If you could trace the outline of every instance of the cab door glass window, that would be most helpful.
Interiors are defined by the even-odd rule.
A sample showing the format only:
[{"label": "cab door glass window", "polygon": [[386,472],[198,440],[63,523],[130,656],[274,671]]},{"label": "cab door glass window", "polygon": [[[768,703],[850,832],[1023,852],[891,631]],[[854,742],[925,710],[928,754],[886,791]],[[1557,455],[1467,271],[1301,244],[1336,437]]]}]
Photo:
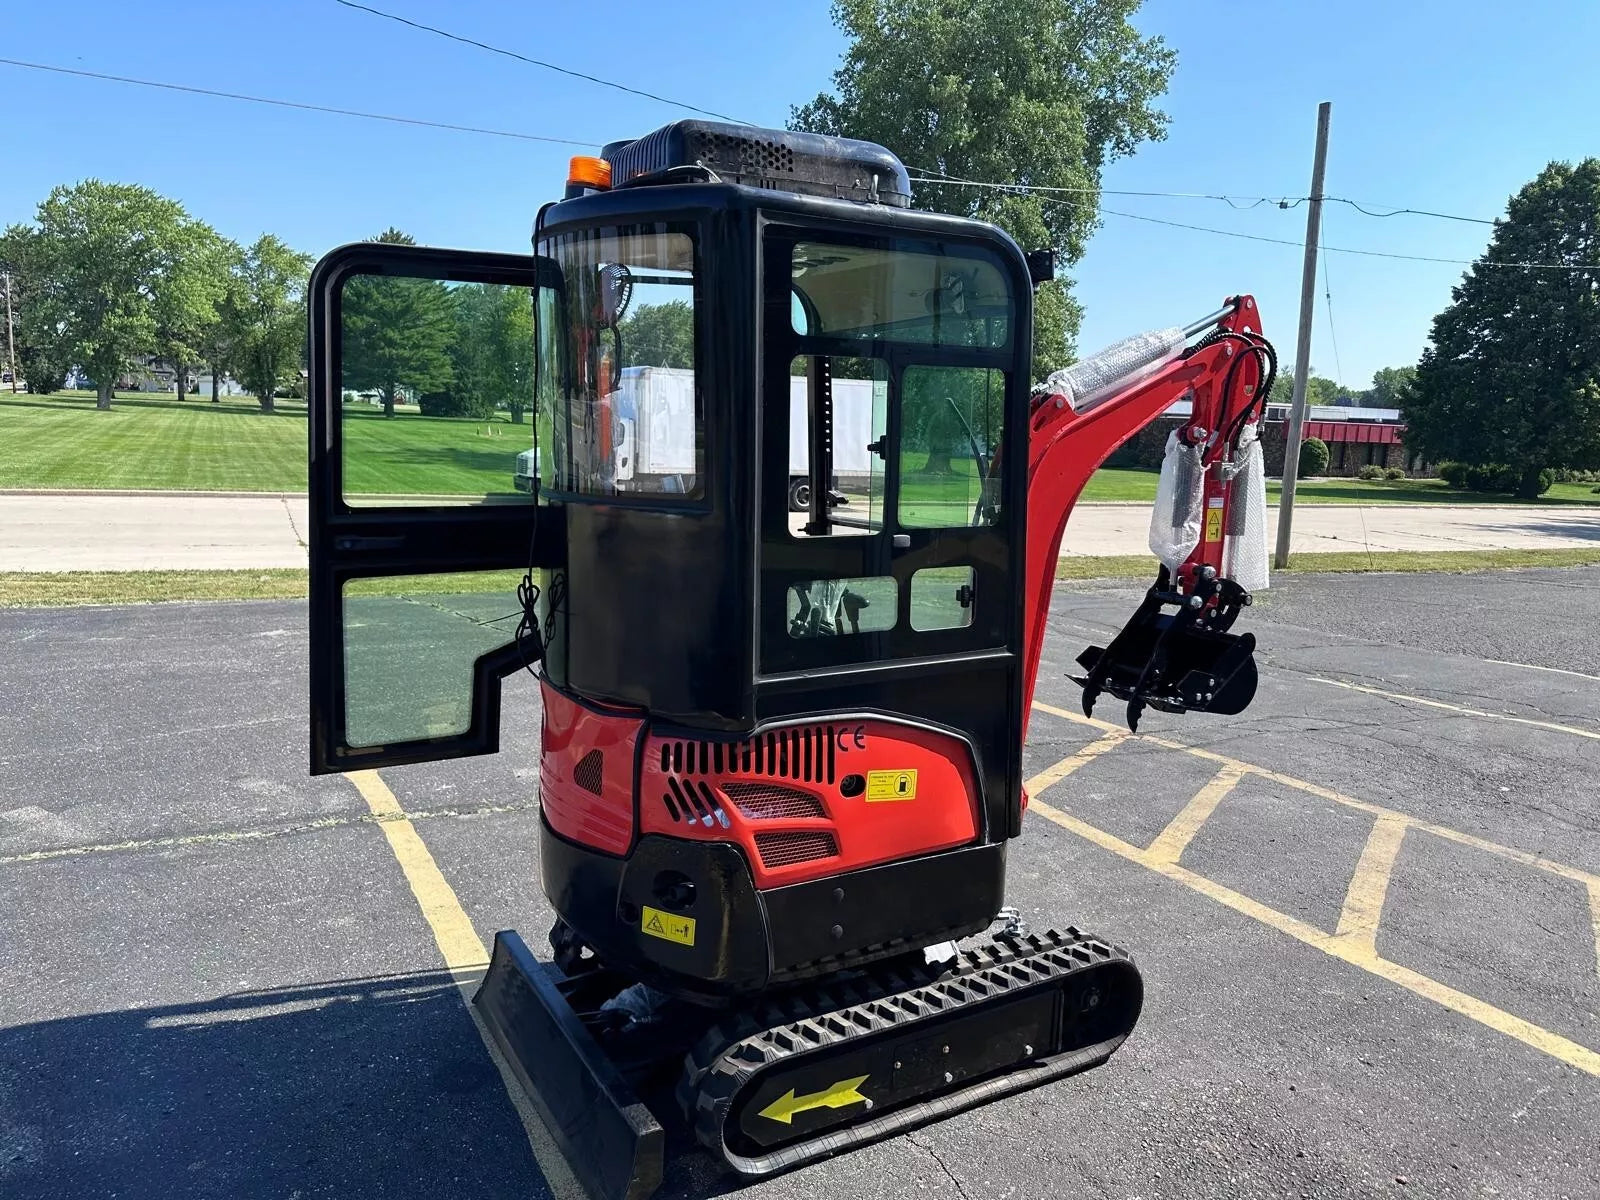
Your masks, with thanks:
[{"label": "cab door glass window", "polygon": [[342,595],[345,722],[348,746],[363,747],[462,734],[469,729],[477,658],[514,642],[523,612],[517,593],[520,570],[361,578],[347,582]]},{"label": "cab door glass window", "polygon": [[833,637],[887,631],[895,627],[897,620],[898,585],[892,576],[827,578],[799,581],[789,585],[787,607],[789,635],[795,638]]},{"label": "cab door glass window", "polygon": [[[883,531],[888,407],[888,366],[880,359],[801,354],[792,360],[789,379],[788,464],[787,496],[790,532],[797,537],[866,535]],[[824,430],[831,431],[831,464],[813,460],[812,451]],[[813,493],[826,496],[826,510],[820,523],[813,516]]]},{"label": "cab door glass window", "polygon": [[910,585],[910,623],[913,630],[924,631],[965,628],[972,624],[973,614],[975,572],[971,566],[928,567],[912,573]]},{"label": "cab door glass window", "polygon": [[988,368],[912,366],[905,369],[901,392],[900,482],[897,521],[907,528],[945,528],[995,524],[999,518],[1001,500],[997,454],[1001,445],[1006,373]]},{"label": "cab door glass window", "polygon": [[440,505],[526,502],[531,469],[534,347],[532,294],[528,288],[499,284],[355,273],[341,284],[339,346],[343,496],[351,507],[415,503]]}]

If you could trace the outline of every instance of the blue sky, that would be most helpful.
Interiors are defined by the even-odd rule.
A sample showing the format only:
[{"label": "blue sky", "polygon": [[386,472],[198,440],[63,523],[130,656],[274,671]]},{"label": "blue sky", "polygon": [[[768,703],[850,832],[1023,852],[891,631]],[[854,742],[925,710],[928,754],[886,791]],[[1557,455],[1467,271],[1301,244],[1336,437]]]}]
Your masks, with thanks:
[{"label": "blue sky", "polygon": [[[1107,189],[1298,196],[1307,192],[1317,101],[1333,101],[1327,193],[1368,203],[1491,217],[1548,161],[1600,153],[1600,76],[1586,59],[1600,36],[1600,5],[1584,0],[1499,4],[1421,0],[1202,4],[1187,0],[1149,0],[1137,22],[1178,49],[1180,62],[1164,105],[1172,118],[1169,136],[1106,171]],[[569,147],[390,125],[0,68],[10,121],[0,161],[0,224],[27,218],[52,186],[90,176],[150,185],[237,240],[269,231],[314,254],[396,224],[431,244],[523,251],[537,205],[558,192]],[[645,133],[683,111],[460,46],[319,0],[211,3],[59,1],[6,6],[4,57],[336,106],[594,141]],[[791,106],[827,86],[843,46],[823,0],[768,5],[723,0],[565,5],[379,0],[381,6],[491,42],[762,124],[782,125]],[[1074,274],[1087,314],[1080,347],[1084,352],[1134,331],[1193,319],[1234,291],[1253,291],[1286,361],[1293,351],[1301,256],[1299,249],[1107,216]],[[1311,361],[1318,371],[1360,388],[1375,368],[1415,361],[1461,267],[1329,253],[1332,327],[1320,294]],[[1475,258],[1490,233],[1486,226],[1403,216],[1378,221],[1336,204],[1326,210],[1327,245],[1454,259]],[[1303,235],[1305,209],[1242,211],[1203,199],[1105,196],[1105,208],[1294,242]]]}]

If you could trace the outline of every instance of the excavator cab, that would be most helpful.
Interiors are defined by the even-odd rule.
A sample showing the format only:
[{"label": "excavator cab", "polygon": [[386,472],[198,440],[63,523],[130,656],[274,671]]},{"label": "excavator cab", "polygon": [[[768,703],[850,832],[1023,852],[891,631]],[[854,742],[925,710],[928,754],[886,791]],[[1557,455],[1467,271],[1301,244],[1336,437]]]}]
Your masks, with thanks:
[{"label": "excavator cab", "polygon": [[[953,942],[988,929],[1002,911],[1006,842],[1022,829],[1022,742],[1061,527],[1083,481],[1113,447],[1169,403],[1153,393],[1112,421],[1030,387],[1032,296],[1044,265],[990,224],[911,209],[906,169],[883,147],[814,135],[687,120],[574,163],[563,199],[540,208],[526,257],[371,242],[332,251],[311,277],[311,771],[343,771],[493,752],[501,744],[501,680],[526,668],[539,674],[540,882],[557,916],[547,965],[513,932],[501,933],[477,1005],[591,1193],[642,1198],[660,1177],[663,1121],[680,1120],[731,1170],[768,1174],[1105,1060],[1137,1019],[1142,985],[1127,955],[1078,931],[1030,935],[1015,922],[985,947],[958,953]],[[1128,656],[1114,643],[1090,673],[1107,691],[1146,695],[1156,683],[1108,669]],[[1048,446],[1084,429],[1069,470]],[[1209,351],[1183,380],[1216,370]],[[1051,514],[1029,520],[1042,490]]]}]

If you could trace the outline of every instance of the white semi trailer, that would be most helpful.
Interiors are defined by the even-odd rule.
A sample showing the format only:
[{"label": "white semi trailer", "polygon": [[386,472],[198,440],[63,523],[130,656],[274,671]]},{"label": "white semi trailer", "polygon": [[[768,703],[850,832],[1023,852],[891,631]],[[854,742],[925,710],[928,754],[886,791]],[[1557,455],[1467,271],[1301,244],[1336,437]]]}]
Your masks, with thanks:
[{"label": "white semi trailer", "polygon": [[[613,461],[614,479],[622,490],[684,491],[684,482],[696,472],[693,370],[661,367],[625,367],[612,403],[615,426]],[[887,390],[883,381],[835,378],[832,382],[835,484],[847,490],[866,487],[875,470],[881,471],[881,462],[867,446],[882,437],[886,422]],[[807,379],[791,376],[788,497],[794,511],[806,510],[810,502]],[[519,491],[532,490],[534,470],[531,451],[518,454],[514,482]]]}]

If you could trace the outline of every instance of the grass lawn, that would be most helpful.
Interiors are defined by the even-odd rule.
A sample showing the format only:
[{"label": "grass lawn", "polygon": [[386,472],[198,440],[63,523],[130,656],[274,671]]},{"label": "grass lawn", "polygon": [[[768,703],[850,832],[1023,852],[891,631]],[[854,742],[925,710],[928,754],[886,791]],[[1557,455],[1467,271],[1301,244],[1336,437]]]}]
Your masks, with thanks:
[{"label": "grass lawn", "polygon": [[[95,410],[93,393],[67,393],[50,396],[0,394],[0,487],[213,490],[301,492],[307,487],[307,423],[305,402],[279,399],[274,414],[263,413],[254,397],[226,397],[214,406],[205,395],[183,399],[153,394],[119,396],[108,411]],[[349,492],[478,496],[513,493],[511,478],[516,453],[531,446],[531,425],[512,425],[502,413],[491,421],[425,417],[403,408],[395,419],[385,419],[378,409],[352,403],[345,410],[346,485]]]},{"label": "grass lawn", "polygon": [[[307,595],[307,572],[302,569],[92,572],[0,572],[0,608],[144,603],[170,601],[292,599]],[[1445,572],[1458,573],[1496,569],[1600,565],[1600,548],[1562,550],[1405,552],[1302,554],[1295,557],[1287,573]],[[496,594],[514,597],[520,570],[420,577],[375,578],[352,582],[350,593],[365,596]],[[1072,556],[1059,561],[1056,578],[1070,580],[1107,579],[1153,580],[1156,560],[1148,556]]]},{"label": "grass lawn", "polygon": [[[306,490],[307,429],[305,403],[279,399],[276,413],[264,414],[252,397],[226,397],[214,406],[206,396],[177,397],[134,393],[116,398],[110,411],[96,411],[92,393],[66,392],[51,396],[0,394],[0,488],[151,489],[298,492]],[[390,421],[374,406],[347,404],[344,423],[347,491],[368,494],[482,496],[514,494],[510,481],[516,453],[531,446],[531,425],[512,425],[503,413],[488,421],[423,416],[405,407]],[[1514,497],[1455,491],[1436,479],[1377,482],[1342,479],[1301,483],[1296,494],[1304,503],[1520,504]],[[956,459],[948,477],[907,476],[903,483],[904,516],[941,524],[957,512],[965,525],[979,491],[970,460]],[[1152,471],[1108,468],[1097,472],[1084,489],[1083,501],[1152,502],[1158,476]],[[1588,484],[1556,484],[1536,503],[1600,505],[1600,498]],[[1269,502],[1277,502],[1278,485],[1269,481]]]}]

